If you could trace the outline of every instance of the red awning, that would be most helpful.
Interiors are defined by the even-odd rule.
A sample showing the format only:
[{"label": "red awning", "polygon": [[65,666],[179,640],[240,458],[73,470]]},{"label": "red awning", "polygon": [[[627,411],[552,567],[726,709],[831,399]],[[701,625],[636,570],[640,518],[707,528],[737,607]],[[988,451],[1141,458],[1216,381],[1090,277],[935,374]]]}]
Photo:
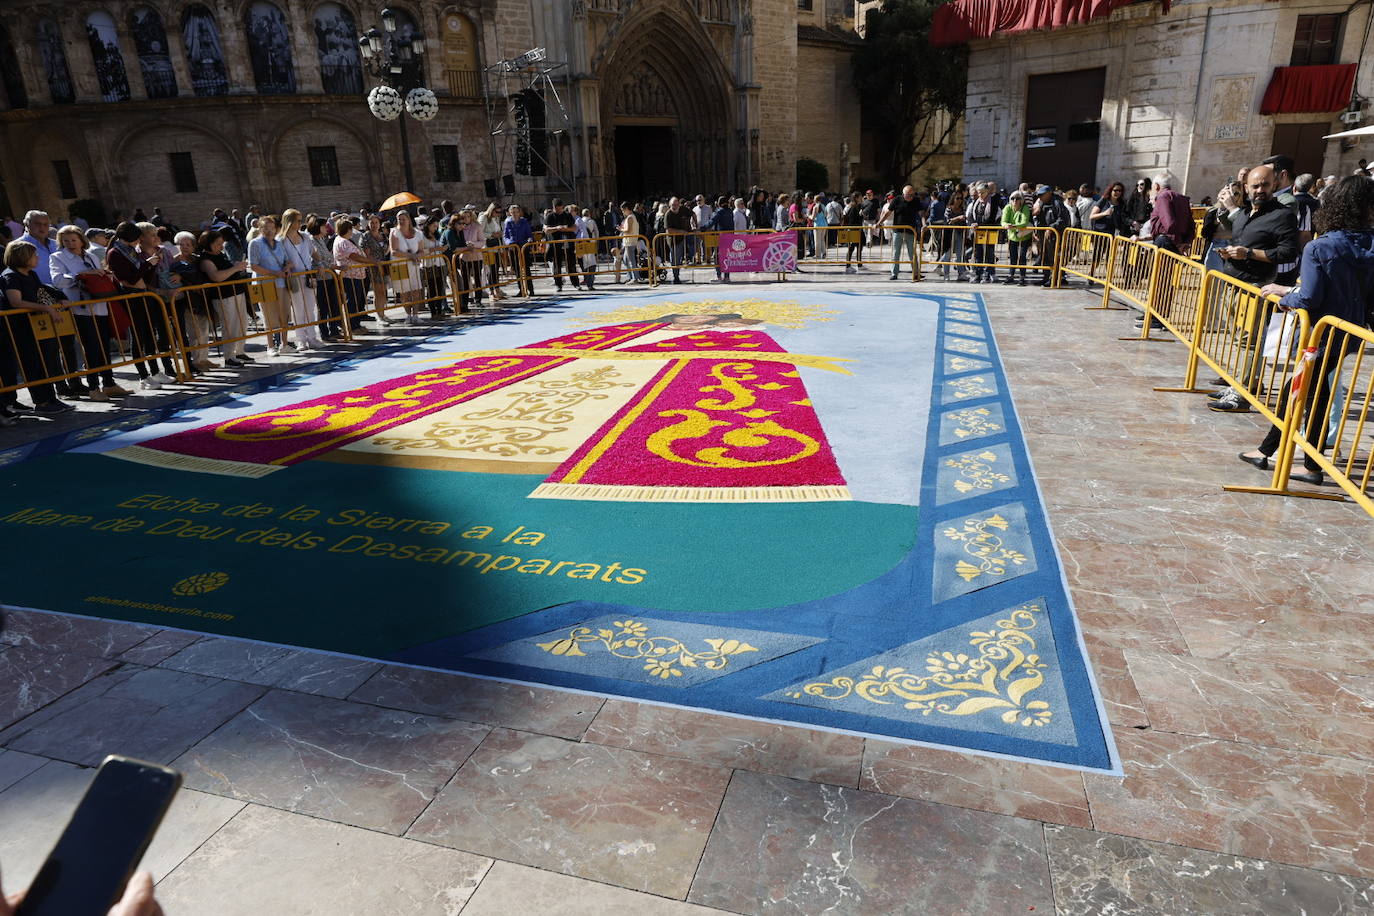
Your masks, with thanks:
[{"label": "red awning", "polygon": [[1323,113],[1344,110],[1350,101],[1356,76],[1356,64],[1352,64],[1276,67],[1261,104],[1260,113],[1264,115],[1291,113]]},{"label": "red awning", "polygon": [[[1085,22],[1108,15],[1115,8],[1128,5],[1136,0],[950,0],[935,11],[930,42],[935,46],[959,45],[972,39],[990,37],[996,34],[1056,28]],[[1161,0],[1163,11],[1168,12],[1171,0]]]}]

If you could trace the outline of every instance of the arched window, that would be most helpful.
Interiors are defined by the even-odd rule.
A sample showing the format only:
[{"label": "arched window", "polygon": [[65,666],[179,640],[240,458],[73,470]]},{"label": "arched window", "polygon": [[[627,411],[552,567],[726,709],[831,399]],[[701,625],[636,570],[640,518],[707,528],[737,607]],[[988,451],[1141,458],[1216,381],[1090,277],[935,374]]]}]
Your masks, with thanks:
[{"label": "arched window", "polygon": [[213,15],[207,7],[198,4],[190,7],[185,11],[182,26],[182,34],[193,90],[197,96],[220,96],[228,93],[227,71],[224,63],[218,28]]},{"label": "arched window", "polygon": [[86,29],[102,99],[108,102],[129,101],[130,91],[121,50],[119,46],[115,22],[108,12],[98,11],[90,14],[86,21]]},{"label": "arched window", "polygon": [[293,94],[296,88],[289,27],[283,14],[277,6],[265,0],[257,0],[247,10],[246,27],[250,58],[258,94]]},{"label": "arched window", "polygon": [[169,54],[166,33],[160,15],[149,7],[141,7],[131,12],[129,23],[148,98],[168,98],[177,96],[177,83]]},{"label": "arched window", "polygon": [[355,20],[349,11],[337,3],[325,3],[319,7],[313,20],[320,65],[323,89],[326,94],[359,95],[363,93],[363,79]]},{"label": "arched window", "polygon": [[21,72],[8,29],[0,23],[0,82],[3,86],[10,109],[22,109],[28,106],[27,94]]},{"label": "arched window", "polygon": [[38,48],[48,83],[51,99],[56,104],[69,104],[75,102],[75,93],[65,53],[65,48],[59,27],[52,19],[44,19],[37,25]]},{"label": "arched window", "polygon": [[[399,46],[406,46],[413,35],[420,31],[409,13],[404,10],[391,7],[395,11],[396,29],[394,37]],[[423,85],[423,62],[422,58],[411,57],[403,66],[402,83],[408,87]]]},{"label": "arched window", "polygon": [[467,16],[454,12],[443,16],[442,50],[444,74],[450,94],[456,97],[473,98],[480,97],[481,85],[478,62],[476,31],[471,21]]}]

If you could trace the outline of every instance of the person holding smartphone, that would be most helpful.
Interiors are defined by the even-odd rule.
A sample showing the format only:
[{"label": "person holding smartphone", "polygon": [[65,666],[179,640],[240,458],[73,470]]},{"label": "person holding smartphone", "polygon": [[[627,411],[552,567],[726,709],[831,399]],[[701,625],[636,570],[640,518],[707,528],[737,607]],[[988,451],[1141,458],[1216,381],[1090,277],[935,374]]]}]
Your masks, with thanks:
[{"label": "person holding smartphone", "polygon": [[[130,879],[120,900],[108,910],[107,916],[163,916],[164,912],[156,900],[152,876],[148,871],[139,871]],[[20,892],[6,897],[0,885],[0,916],[15,916],[24,900],[27,892]]]}]

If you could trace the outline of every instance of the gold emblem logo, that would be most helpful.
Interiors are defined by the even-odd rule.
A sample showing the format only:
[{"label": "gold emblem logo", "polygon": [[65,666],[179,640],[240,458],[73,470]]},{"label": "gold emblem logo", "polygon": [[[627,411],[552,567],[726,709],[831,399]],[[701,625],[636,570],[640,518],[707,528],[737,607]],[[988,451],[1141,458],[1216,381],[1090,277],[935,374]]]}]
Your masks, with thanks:
[{"label": "gold emblem logo", "polygon": [[201,595],[214,591],[227,584],[230,578],[228,574],[221,572],[212,572],[192,575],[176,583],[172,589],[173,594],[186,597]]}]

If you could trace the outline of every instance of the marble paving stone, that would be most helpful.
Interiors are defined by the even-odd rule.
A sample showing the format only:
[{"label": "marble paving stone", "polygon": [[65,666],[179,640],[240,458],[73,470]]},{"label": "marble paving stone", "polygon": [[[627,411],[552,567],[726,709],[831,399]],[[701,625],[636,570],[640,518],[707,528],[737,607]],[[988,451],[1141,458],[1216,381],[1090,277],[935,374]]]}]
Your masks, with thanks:
[{"label": "marble paving stone", "polygon": [[115,663],[102,658],[44,651],[25,647],[2,647],[0,651],[0,728],[6,727],[51,703],[89,680],[114,667]]},{"label": "marble paving stone", "polygon": [[30,611],[11,608],[0,608],[0,644],[26,647],[103,658],[111,658],[145,640],[155,632],[155,628],[122,622],[100,620],[64,614]]},{"label": "marble paving stone", "polygon": [[198,641],[160,663],[160,667],[343,699],[382,667],[379,663],[364,661],[317,652],[264,645],[240,640],[207,637]]},{"label": "marble paving stone", "polygon": [[1071,586],[1127,597],[1153,598],[1160,594],[1161,583],[1199,586],[1210,582],[1215,576],[1215,560],[1176,548],[1150,549],[1148,557],[1140,551],[1122,547],[1104,539],[1086,539],[1059,537],[1058,542],[1066,576]]},{"label": "marble paving stone", "polygon": [[1374,639],[1369,638],[1371,624],[1365,615],[1318,610],[1309,605],[1257,607],[1253,604],[1195,596],[1169,597],[1172,614],[1193,656],[1238,662],[1291,667],[1308,667],[1315,670],[1358,674],[1374,672]]},{"label": "marble paving stone", "polygon": [[1095,829],[1106,832],[1365,877],[1374,877],[1374,837],[1368,828],[1374,815],[1374,763],[1161,732],[1117,729],[1116,736],[1126,775],[1124,779],[1093,774],[1084,775]]},{"label": "marble paving stone", "polygon": [[179,672],[156,669],[124,670],[102,677],[0,735],[7,747],[94,767],[108,754],[117,753],[161,763],[168,763],[244,708],[262,692],[261,688]]},{"label": "marble paving stone", "polygon": [[1081,507],[1063,509],[1055,513],[1051,521],[1056,537],[1078,539],[1105,538],[1115,543],[1136,546],[1155,546],[1182,547],[1181,543],[1167,526],[1162,529],[1159,521],[1133,508],[1092,508]]},{"label": "marble paving stone", "polygon": [[289,655],[292,650],[283,647],[271,646],[240,640],[215,637],[203,637],[160,663],[159,667],[213,677],[267,685],[257,675],[265,667]]},{"label": "marble paving stone", "polygon": [[485,736],[487,728],[469,723],[314,696],[273,690],[182,756],[175,764],[184,771],[189,786],[257,803],[395,834],[403,833]]},{"label": "marble paving stone", "polygon": [[1280,913],[1349,916],[1374,911],[1374,885],[1369,880],[1072,828],[1048,826],[1045,831],[1059,916],[1100,916],[1107,913],[1134,916],[1176,916],[1180,914],[1207,914],[1211,916],[1267,916]]},{"label": "marble paving stone", "polygon": [[686,895],[730,775],[728,770],[666,757],[496,728],[412,827],[408,836],[532,866],[679,899]]},{"label": "marble paving stone", "polygon": [[696,903],[748,914],[813,914],[827,911],[850,914],[937,914],[1053,912],[1053,903],[1041,823],[873,793],[740,771],[734,775],[688,899]]},{"label": "marble paving stone", "polygon": [[119,656],[120,660],[144,666],[155,666],[202,638],[200,634],[169,630],[158,630],[146,640],[127,650]]},{"label": "marble paving stone", "polygon": [[582,739],[588,742],[683,758],[717,766],[751,770],[807,780],[850,786],[857,785],[864,746],[862,738],[764,722],[717,715],[706,712],[649,705],[612,698],[607,701]]},{"label": "marble paving stone", "polygon": [[516,684],[388,665],[348,696],[352,700],[382,706],[456,718],[479,723],[568,738],[577,738],[587,729],[603,702],[601,698],[535,686]]},{"label": "marble paving stone", "polygon": [[557,914],[561,916],[704,916],[722,911],[520,865],[496,861],[469,902],[461,916],[511,916],[515,914]]},{"label": "marble paving stone", "polygon": [[[10,892],[29,885],[97,771],[51,760],[34,773],[0,793],[0,855],[6,887]],[[139,867],[151,872],[155,880],[161,879],[243,808],[242,802],[184,789],[177,794]]]},{"label": "marble paving stone", "polygon": [[40,767],[48,761],[44,758],[15,751],[0,750],[0,792]]},{"label": "marble paving stone", "polygon": [[1374,677],[1205,659],[1183,658],[1166,654],[1128,650],[1124,653],[1154,729],[1374,761]]},{"label": "marble paving stone", "polygon": [[1081,772],[1023,762],[869,739],[865,742],[863,772],[859,787],[869,791],[1060,824],[1092,826]]},{"label": "marble paving stone", "polygon": [[408,916],[457,916],[491,865],[490,859],[250,804],[158,886],[157,896],[166,913],[228,916],[370,914],[404,914]]},{"label": "marble paving stone", "polygon": [[1120,597],[1087,590],[1078,590],[1072,592],[1075,610],[1085,635],[1101,643],[1119,648],[1141,648],[1181,655],[1189,654],[1188,645],[1180,632],[1167,602],[1161,599]]},{"label": "marble paving stone", "polygon": [[380,663],[366,661],[310,651],[294,650],[284,657],[266,666],[257,673],[271,687],[336,698],[346,697],[383,667]]},{"label": "marble paving stone", "polygon": [[1084,640],[1089,659],[1110,724],[1119,728],[1144,728],[1150,724],[1145,709],[1132,678],[1122,650],[1100,642],[1088,634]]}]

